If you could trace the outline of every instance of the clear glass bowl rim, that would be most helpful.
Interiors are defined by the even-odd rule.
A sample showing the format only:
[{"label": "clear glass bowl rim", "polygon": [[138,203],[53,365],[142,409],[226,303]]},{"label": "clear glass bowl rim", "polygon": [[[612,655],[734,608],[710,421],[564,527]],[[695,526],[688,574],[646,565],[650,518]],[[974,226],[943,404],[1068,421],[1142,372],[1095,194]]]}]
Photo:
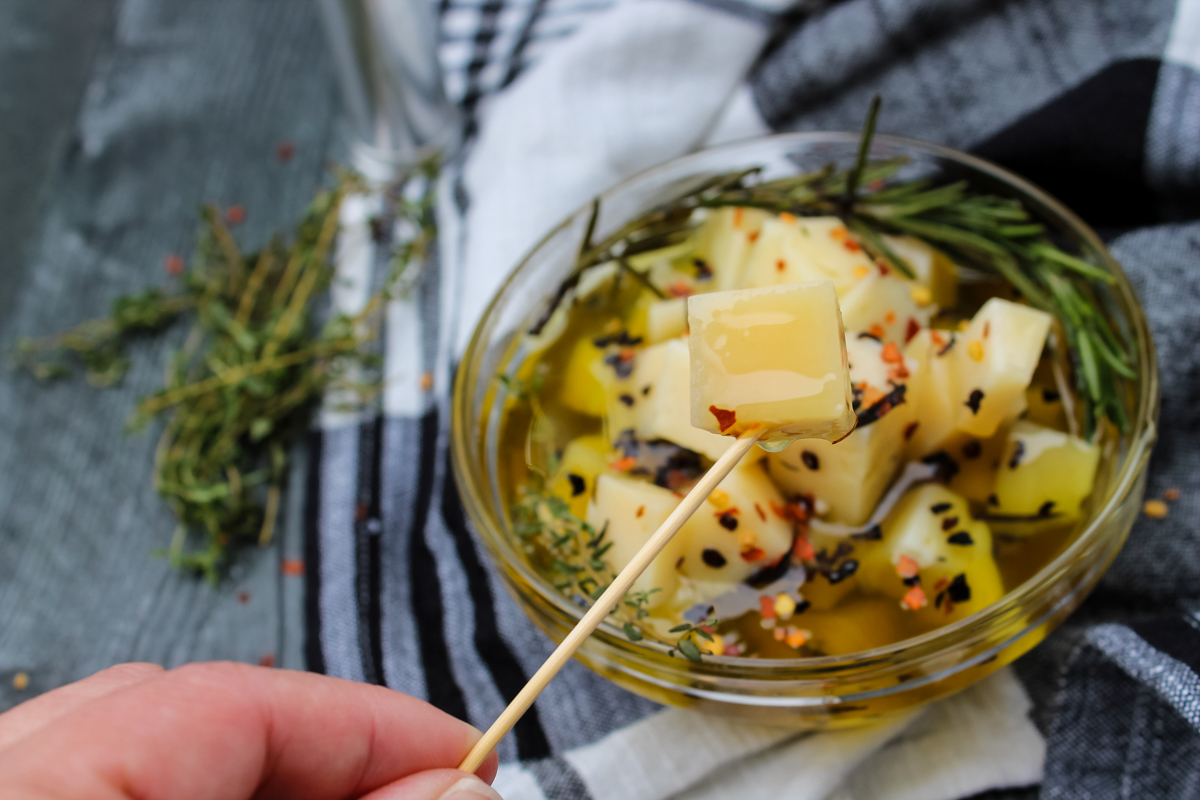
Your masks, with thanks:
[{"label": "clear glass bowl rim", "polygon": [[[708,655],[701,664],[689,664],[693,671],[717,679],[728,678],[725,668],[736,668],[738,678],[753,681],[749,673],[778,676],[785,672],[805,682],[846,675],[857,666],[867,667],[899,658],[909,662],[951,650],[1040,597],[1051,592],[1073,563],[1108,532],[1105,525],[1139,476],[1156,438],[1159,394],[1157,365],[1152,339],[1141,303],[1123,270],[1096,233],[1069,208],[1032,183],[991,162],[944,146],[910,138],[879,134],[873,138],[872,149],[882,146],[913,150],[966,167],[990,177],[1058,216],[1086,247],[1099,257],[1117,281],[1111,288],[1129,315],[1127,321],[1137,349],[1138,392],[1124,459],[1104,502],[1089,524],[1061,554],[996,603],[950,625],[885,646],[845,655],[762,660]],[[499,286],[476,325],[459,365],[451,402],[451,450],[453,469],[466,510],[490,554],[516,571],[538,596],[575,624],[585,612],[552,588],[509,542],[499,526],[484,526],[479,520],[489,518],[488,492],[479,486],[468,464],[477,453],[476,443],[466,441],[465,428],[473,388],[467,385],[465,368],[490,342],[484,340],[488,320],[494,315],[508,288],[518,279],[523,269],[552,238],[593,206],[589,199],[558,222],[524,255]],[[860,133],[814,131],[754,137],[699,150],[651,166],[616,183],[597,196],[599,203],[663,172],[680,170],[692,163],[755,147],[858,143]],[[605,623],[593,636],[606,634],[607,644],[643,657],[666,654],[667,647],[648,641],[632,643],[612,623]],[[987,653],[1000,651],[1038,626],[1072,596],[1072,592]],[[956,672],[970,664],[959,663],[949,672]],[[925,683],[938,677],[931,675],[917,683]]]}]

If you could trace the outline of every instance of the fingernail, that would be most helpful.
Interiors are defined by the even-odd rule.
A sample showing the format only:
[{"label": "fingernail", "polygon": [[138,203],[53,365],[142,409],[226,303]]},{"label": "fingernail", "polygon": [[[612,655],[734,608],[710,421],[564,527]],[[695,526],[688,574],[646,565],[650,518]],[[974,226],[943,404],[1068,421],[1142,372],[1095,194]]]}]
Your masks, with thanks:
[{"label": "fingernail", "polygon": [[501,796],[490,786],[476,777],[467,777],[453,784],[438,800],[503,800]]}]

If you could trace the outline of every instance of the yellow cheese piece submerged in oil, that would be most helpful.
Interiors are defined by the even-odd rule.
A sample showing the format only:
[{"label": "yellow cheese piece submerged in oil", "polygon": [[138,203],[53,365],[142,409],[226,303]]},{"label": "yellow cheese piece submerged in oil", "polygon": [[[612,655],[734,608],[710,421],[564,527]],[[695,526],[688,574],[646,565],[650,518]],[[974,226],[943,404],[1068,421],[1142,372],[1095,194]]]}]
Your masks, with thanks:
[{"label": "yellow cheese piece submerged in oil", "polygon": [[689,346],[691,357],[691,419],[694,426],[717,433],[736,436],[757,425],[767,430],[761,441],[781,445],[804,436],[836,441],[852,431],[855,423],[842,322],[833,283],[824,281],[783,286],[712,293],[689,298]]}]

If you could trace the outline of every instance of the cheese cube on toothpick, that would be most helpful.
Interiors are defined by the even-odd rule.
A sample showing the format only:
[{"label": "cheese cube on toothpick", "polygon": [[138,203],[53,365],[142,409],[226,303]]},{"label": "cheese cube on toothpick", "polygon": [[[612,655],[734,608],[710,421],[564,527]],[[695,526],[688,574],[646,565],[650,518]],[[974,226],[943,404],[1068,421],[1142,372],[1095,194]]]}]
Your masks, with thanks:
[{"label": "cheese cube on toothpick", "polygon": [[754,427],[764,430],[759,442],[774,450],[797,438],[808,437],[838,441],[856,426],[840,310],[832,282],[814,282],[783,286],[710,293],[689,298],[689,345],[691,356],[691,419],[694,426],[716,433],[737,436]]}]

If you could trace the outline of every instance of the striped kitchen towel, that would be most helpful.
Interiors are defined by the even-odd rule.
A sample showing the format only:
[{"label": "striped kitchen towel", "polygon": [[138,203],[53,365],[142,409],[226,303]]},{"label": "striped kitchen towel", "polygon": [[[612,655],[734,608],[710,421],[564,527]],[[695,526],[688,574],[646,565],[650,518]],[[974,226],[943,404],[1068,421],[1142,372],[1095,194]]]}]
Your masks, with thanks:
[{"label": "striped kitchen towel", "polygon": [[[944,143],[998,161],[1057,195],[1100,231],[1131,276],[1149,311],[1162,369],[1163,437],[1153,459],[1148,492],[1180,491],[1166,519],[1141,519],[1115,565],[1080,613],[1010,670],[891,728],[798,736],[661,708],[621,690],[572,662],[501,747],[500,789],[509,799],[701,797],[948,798],[1039,783],[1045,798],[1200,797],[1200,528],[1200,404],[1200,152],[1200,0],[846,0],[785,7],[737,0],[443,0],[440,11],[447,92],[462,108],[469,146],[439,181],[440,256],[424,265],[410,291],[389,309],[384,347],[388,383],[378,415],[326,414],[312,447],[308,537],[308,656],[311,669],[405,690],[485,728],[552,648],[508,597],[470,530],[449,473],[447,397],[455,363],[482,308],[507,272],[546,229],[601,190],[644,167],[709,143],[784,130],[856,130],[872,95],[886,97],[881,131]],[[385,200],[357,199],[345,207],[336,304],[352,310],[387,269],[388,241],[371,235],[370,219],[388,214]]]}]

